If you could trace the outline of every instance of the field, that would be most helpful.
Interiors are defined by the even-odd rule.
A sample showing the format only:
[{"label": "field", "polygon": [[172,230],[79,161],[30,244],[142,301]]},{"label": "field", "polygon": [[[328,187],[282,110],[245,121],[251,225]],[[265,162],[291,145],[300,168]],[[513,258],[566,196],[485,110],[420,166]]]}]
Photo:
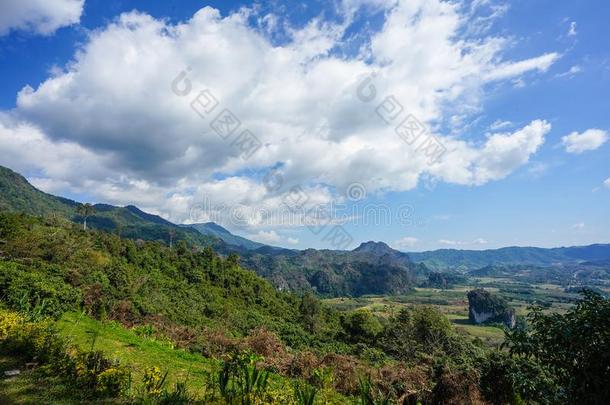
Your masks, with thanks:
[{"label": "field", "polygon": [[397,296],[366,296],[354,298],[341,297],[323,300],[329,305],[339,310],[367,309],[378,316],[385,317],[390,317],[404,307],[419,305],[428,305],[436,308],[446,315],[455,326],[457,331],[482,340],[487,346],[497,346],[501,344],[504,338],[504,332],[501,327],[469,324],[468,315],[468,307],[467,292],[475,288],[484,288],[493,294],[501,296],[507,300],[518,316],[525,316],[528,312],[528,307],[535,305],[541,305],[546,312],[555,312],[562,313],[572,306],[578,295],[564,292],[563,286],[551,284],[528,284],[518,283],[506,278],[481,277],[470,279],[468,285],[457,285],[449,289],[421,288],[416,288],[409,294]]}]

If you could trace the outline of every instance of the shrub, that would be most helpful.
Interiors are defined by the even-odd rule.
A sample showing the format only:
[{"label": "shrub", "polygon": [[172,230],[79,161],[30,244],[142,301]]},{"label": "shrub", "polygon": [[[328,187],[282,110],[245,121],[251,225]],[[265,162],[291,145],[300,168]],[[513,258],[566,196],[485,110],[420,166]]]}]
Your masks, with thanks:
[{"label": "shrub", "polygon": [[116,397],[125,394],[130,387],[131,379],[131,374],[125,367],[112,367],[103,371],[97,375],[96,389],[102,396],[109,397]]},{"label": "shrub", "polygon": [[144,388],[144,393],[145,395],[154,397],[159,396],[162,392],[165,382],[168,373],[162,374],[161,370],[157,367],[150,367],[145,370],[143,378]]},{"label": "shrub", "polygon": [[32,359],[36,358],[49,372],[66,378],[85,395],[94,396],[119,396],[129,388],[130,372],[126,368],[108,359],[100,352],[80,352],[75,348],[68,345],[66,341],[57,334],[53,324],[49,321],[33,322],[29,321],[22,315],[15,312],[0,310],[0,344],[3,350]]}]

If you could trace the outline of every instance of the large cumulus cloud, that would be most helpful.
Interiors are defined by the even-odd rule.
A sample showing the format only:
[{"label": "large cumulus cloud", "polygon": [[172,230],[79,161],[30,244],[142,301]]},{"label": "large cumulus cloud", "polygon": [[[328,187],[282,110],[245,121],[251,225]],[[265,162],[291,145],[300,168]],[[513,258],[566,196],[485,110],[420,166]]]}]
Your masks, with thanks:
[{"label": "large cumulus cloud", "polygon": [[[415,188],[424,176],[462,185],[479,185],[506,177],[537,152],[551,126],[534,116],[531,123],[510,133],[489,134],[476,142],[464,141],[461,124],[481,108],[481,96],[490,82],[511,79],[529,72],[545,71],[559,56],[553,52],[523,61],[503,60],[504,38],[467,34],[469,15],[458,2],[430,1],[350,1],[344,3],[345,19],[339,23],[315,19],[301,28],[289,27],[290,40],[277,45],[271,39],[273,27],[250,24],[253,18],[274,22],[273,16],[261,16],[247,8],[223,17],[214,8],[204,7],[189,20],[175,25],[139,12],[126,13],[104,28],[92,33],[70,64],[35,88],[26,85],[17,97],[17,106],[0,131],[0,146],[37,136],[48,151],[62,156],[60,163],[36,159],[35,154],[23,152],[23,165],[38,170],[40,185],[85,193],[113,203],[135,203],[177,221],[189,220],[189,208],[205,194],[219,201],[253,207],[280,205],[282,191],[263,186],[256,174],[275,166],[287,185],[303,184],[318,201],[327,201],[353,181],[364,184],[371,193],[377,190],[405,191]],[[223,108],[228,108],[263,144],[248,160],[241,157],[239,149],[221,137],[190,106],[190,101],[202,90],[208,88]],[[442,158],[434,161],[396,135],[395,124],[386,124],[375,112],[385,96],[394,96],[406,114],[412,114],[448,149]],[[385,24],[361,42],[358,52],[347,55],[335,51],[347,37],[352,14],[364,5],[385,11]],[[184,98],[171,92],[171,82],[183,71],[193,90]],[[370,78],[376,93],[376,100],[366,103],[357,94],[362,82]],[[74,161],[84,160],[88,169],[76,170]],[[443,133],[446,124],[454,124],[451,131]],[[31,135],[22,135],[30,127]]]}]

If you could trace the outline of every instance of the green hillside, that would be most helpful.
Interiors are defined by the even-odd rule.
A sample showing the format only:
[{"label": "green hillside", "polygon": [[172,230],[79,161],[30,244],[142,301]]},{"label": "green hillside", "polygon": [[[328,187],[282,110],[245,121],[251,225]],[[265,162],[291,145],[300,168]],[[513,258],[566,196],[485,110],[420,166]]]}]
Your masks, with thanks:
[{"label": "green hillside", "polygon": [[[94,204],[95,213],[87,219],[88,226],[97,229],[118,233],[126,238],[162,241],[169,243],[170,233],[175,232],[174,241],[184,240],[200,246],[210,246],[218,243],[219,239],[203,235],[193,229],[180,227],[158,216],[146,213],[133,206],[121,207],[105,204]],[[59,216],[77,223],[83,223],[83,218],[77,213],[78,202],[45,193],[35,188],[22,176],[5,167],[0,166],[0,211],[15,212],[20,212],[35,216]]]},{"label": "green hillside", "polygon": [[211,236],[220,239],[229,245],[250,250],[257,249],[266,246],[264,244],[256,242],[250,240],[233,234],[226,229],[215,223],[210,222],[207,223],[183,225],[183,227],[194,229],[203,235]]},{"label": "green hillside", "polygon": [[5,167],[0,166],[0,211],[22,212],[32,215],[60,215],[71,218],[76,214],[76,206],[79,204],[70,200],[57,197],[40,191],[33,187],[29,183],[23,176]]}]

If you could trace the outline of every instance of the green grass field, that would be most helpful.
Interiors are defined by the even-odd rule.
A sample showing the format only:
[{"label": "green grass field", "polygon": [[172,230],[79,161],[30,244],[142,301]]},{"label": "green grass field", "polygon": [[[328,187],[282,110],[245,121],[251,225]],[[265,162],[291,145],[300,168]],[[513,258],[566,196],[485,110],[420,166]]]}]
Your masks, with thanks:
[{"label": "green grass field", "polygon": [[138,336],[133,332],[113,323],[103,323],[75,313],[67,313],[57,323],[61,334],[83,350],[100,350],[107,354],[110,358],[118,360],[123,364],[128,364],[132,370],[133,380],[137,384],[141,379],[146,368],[155,366],[168,373],[167,380],[170,385],[178,381],[188,380],[189,386],[195,389],[201,388],[207,372],[212,371],[213,361],[196,354],[189,353],[179,349],[174,349],[166,343]]}]

